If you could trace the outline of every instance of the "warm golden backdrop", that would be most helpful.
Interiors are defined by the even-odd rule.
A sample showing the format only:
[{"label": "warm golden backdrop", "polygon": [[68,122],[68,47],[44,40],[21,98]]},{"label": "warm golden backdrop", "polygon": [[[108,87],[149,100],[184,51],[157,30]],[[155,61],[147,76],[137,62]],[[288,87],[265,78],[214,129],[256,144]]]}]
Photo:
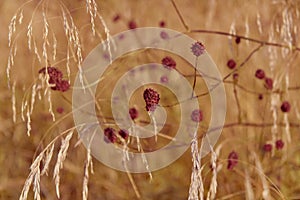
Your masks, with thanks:
[{"label": "warm golden backdrop", "polygon": [[[217,65],[224,80],[227,98],[227,113],[225,126],[216,147],[219,151],[217,163],[218,170],[216,199],[262,199],[269,190],[269,198],[278,199],[300,199],[300,179],[299,129],[300,125],[299,102],[300,94],[299,63],[299,1],[278,0],[258,1],[234,0],[189,1],[133,0],[99,0],[97,3],[99,12],[112,35],[126,30],[135,23],[137,27],[164,26],[184,33],[203,43]],[[66,92],[53,91],[51,100],[55,121],[49,112],[49,104],[47,96],[35,101],[31,117],[31,136],[27,136],[27,118],[22,122],[22,101],[30,100],[33,84],[37,82],[39,75],[38,71],[46,65],[42,58],[41,65],[33,49],[29,51],[28,46],[27,28],[32,18],[32,41],[36,42],[38,55],[42,56],[45,30],[43,13],[45,12],[49,30],[48,47],[48,64],[59,68],[66,78],[70,78],[72,87],[73,80],[78,70],[77,65],[79,57],[76,53],[76,40],[68,43],[64,28],[63,13],[72,18],[78,30],[83,59],[107,35],[99,17],[95,21],[96,36],[93,36],[90,16],[86,11],[86,1],[64,0],[34,0],[24,4],[23,0],[1,0],[0,5],[1,14],[0,55],[1,64],[0,71],[0,199],[15,199],[19,198],[31,164],[35,157],[51,141],[62,132],[74,126],[71,107],[72,88]],[[181,158],[167,168],[154,172],[152,182],[147,174],[132,174],[133,178],[142,199],[187,199],[189,195],[190,178],[192,170],[192,157],[189,149]],[[90,199],[133,199],[137,198],[127,174],[113,170],[94,159],[94,174],[90,174],[88,186]],[[60,176],[61,199],[81,199],[85,163],[87,153],[74,134]],[[114,77],[105,76],[107,85],[97,90],[99,99],[110,97],[110,88],[120,74],[136,65],[147,61],[158,62],[168,53],[162,52],[143,51],[124,57],[112,65],[112,69],[122,66],[121,70],[113,71]],[[53,158],[50,164],[48,176],[41,176],[41,199],[56,199],[55,183],[52,178],[56,159],[60,148],[60,138],[55,143]],[[210,155],[201,161],[205,166],[202,173],[206,195],[212,176],[210,165]],[[209,96],[197,98],[204,113],[203,131],[210,120]],[[273,90],[266,89],[264,81],[255,78],[256,69],[263,69],[266,75],[273,79]],[[17,11],[16,30],[12,38],[13,44],[11,54],[8,45],[9,24]],[[233,170],[227,170],[228,156],[231,151],[236,151],[240,160]],[[14,48],[16,52],[10,74],[11,89],[8,89],[6,72],[8,56],[14,54]],[[178,70],[188,75],[193,74],[193,70],[178,56]],[[236,63],[237,83],[233,78],[232,69],[227,68],[227,61],[233,58]],[[197,77],[197,94],[207,91],[202,79]],[[283,101],[288,101],[292,107],[289,113],[283,113],[280,107]],[[275,143],[281,139],[284,143],[283,149],[277,149]],[[138,97],[133,97],[131,103],[142,107],[142,103],[138,101]],[[273,149],[270,153],[264,148],[264,144],[273,144]],[[174,115],[169,118],[169,124],[179,119]],[[16,111],[16,122],[13,122],[14,98]],[[30,191],[28,199],[33,199],[33,192]],[[22,23],[17,22],[23,12]],[[187,76],[191,84],[194,76]],[[236,42],[236,38],[241,38],[240,44]],[[69,77],[67,64],[71,67]],[[56,109],[63,108],[63,113]],[[177,112],[175,108],[169,112]],[[102,105],[107,108],[105,101]]]}]

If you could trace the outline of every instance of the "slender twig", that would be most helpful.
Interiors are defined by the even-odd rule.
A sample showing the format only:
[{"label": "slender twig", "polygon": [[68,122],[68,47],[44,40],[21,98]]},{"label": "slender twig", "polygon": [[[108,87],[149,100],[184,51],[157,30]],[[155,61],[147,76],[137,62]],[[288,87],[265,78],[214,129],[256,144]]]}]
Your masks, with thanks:
[{"label": "slender twig", "polygon": [[[198,98],[204,96],[209,95],[211,91],[212,91],[216,88],[217,88],[218,85],[222,83],[229,77],[238,70],[246,64],[250,59],[263,45],[262,43],[261,45],[260,45],[251,51],[250,53],[238,67],[227,75],[222,79],[224,81],[219,81],[219,83],[218,83],[213,87],[209,89],[209,91],[203,93],[196,96],[194,96],[194,98]],[[190,100],[190,98],[184,100],[183,101],[177,102],[173,104],[161,106],[164,107],[172,107],[177,105],[188,100]]]},{"label": "slender twig", "polygon": [[181,22],[186,30],[187,31],[189,31],[189,27],[188,26],[185,22],[179,10],[174,1],[175,0],[171,0],[171,2],[173,6],[176,11],[176,12],[179,17]]},{"label": "slender twig", "polygon": [[221,35],[233,37],[243,39],[251,42],[258,43],[262,45],[271,46],[282,48],[286,48],[291,49],[292,47],[292,50],[300,51],[300,47],[294,46],[291,47],[287,45],[278,43],[269,42],[261,40],[248,37],[241,35],[234,34],[226,32],[221,31],[207,30],[200,29],[196,30],[191,30],[187,32],[190,33],[205,33],[210,34]]},{"label": "slender twig", "polygon": [[263,47],[264,44],[260,44],[260,45],[251,51],[250,53],[239,66],[228,74],[223,78],[223,81],[227,79],[229,77],[236,72],[248,62],[255,53],[259,51],[261,47]]},{"label": "slender twig", "polygon": [[[197,73],[197,67],[198,57],[196,57],[195,63],[194,74],[193,89],[193,91],[195,90],[196,83]],[[192,92],[191,98],[195,97],[194,96],[194,92],[193,92]]]}]

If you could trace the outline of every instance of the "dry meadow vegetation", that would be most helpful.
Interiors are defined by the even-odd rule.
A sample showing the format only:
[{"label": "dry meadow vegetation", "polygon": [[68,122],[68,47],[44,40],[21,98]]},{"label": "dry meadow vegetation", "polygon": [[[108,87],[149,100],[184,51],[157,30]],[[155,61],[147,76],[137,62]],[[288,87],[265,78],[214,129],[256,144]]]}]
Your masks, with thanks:
[{"label": "dry meadow vegetation", "polygon": [[[193,0],[120,0],[1,0],[0,5],[1,14],[0,23],[2,27],[0,37],[1,59],[0,76],[0,199],[92,199],[123,200],[140,199],[150,200],[189,199],[267,199],[300,199],[300,100],[299,58],[300,46],[299,38],[300,25],[300,1],[296,0],[226,0],[213,0],[209,1]],[[216,63],[222,76],[226,91],[227,105],[226,121],[221,135],[212,152],[200,161],[196,160],[198,149],[194,140],[189,149],[175,162],[163,169],[147,174],[135,174],[120,172],[110,168],[93,158],[78,137],[72,114],[72,85],[83,61],[92,49],[112,35],[136,27],[163,27],[177,30],[201,42]],[[129,54],[117,59],[103,75],[103,86],[97,88],[96,98],[100,104],[97,111],[101,124],[110,124],[114,127],[110,106],[111,89],[121,75],[136,65],[151,62],[160,63],[165,56],[170,56],[178,62],[176,68],[193,85],[195,76],[192,68],[183,58],[158,50],[149,49]],[[179,103],[173,93],[161,86],[154,86],[161,95],[161,105],[166,105],[168,117],[166,125],[158,137],[158,142],[152,138],[139,141],[133,140],[128,146],[134,151],[140,151],[137,145],[141,145],[144,151],[152,151],[165,145],[172,139],[180,121]],[[200,108],[203,113],[203,121],[200,122],[198,146],[210,120],[210,97],[202,77],[198,74],[195,88]],[[136,107],[141,112],[135,123],[142,125],[149,122],[150,118],[144,108],[144,100],[139,96],[145,88],[141,87],[134,94],[129,103],[131,107]],[[51,74],[46,66],[54,67]],[[167,106],[175,102],[176,106]]]}]

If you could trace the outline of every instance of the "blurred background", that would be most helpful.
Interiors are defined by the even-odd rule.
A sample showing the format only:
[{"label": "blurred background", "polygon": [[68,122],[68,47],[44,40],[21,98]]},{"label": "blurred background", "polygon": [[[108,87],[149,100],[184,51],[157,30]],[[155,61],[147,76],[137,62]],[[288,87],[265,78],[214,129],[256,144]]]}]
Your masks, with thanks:
[{"label": "blurred background", "polygon": [[[31,164],[38,154],[54,139],[66,130],[74,127],[72,115],[72,85],[78,69],[78,62],[107,37],[104,22],[111,35],[130,29],[141,27],[163,27],[177,30],[203,43],[207,51],[215,62],[224,80],[227,99],[227,112],[225,125],[220,138],[215,147],[217,154],[217,190],[215,199],[300,199],[300,162],[299,129],[300,125],[299,100],[300,81],[298,77],[299,70],[299,1],[292,0],[247,1],[243,0],[227,1],[147,0],[100,0],[96,1],[99,16],[92,23],[86,0],[56,0],[34,0],[26,2],[21,0],[2,0],[0,4],[1,14],[0,23],[3,28],[0,35],[1,60],[0,75],[0,161],[0,199],[18,199],[30,170]],[[192,158],[190,148],[178,160],[166,168],[153,172],[152,179],[146,174],[131,174],[142,199],[188,199],[192,168]],[[110,98],[110,90],[117,78],[137,64],[148,62],[159,62],[167,54],[177,60],[176,70],[185,75],[189,83],[193,83],[193,69],[180,57],[162,51],[147,50],[127,55],[113,63],[104,76],[104,86],[96,90],[107,120],[112,116],[106,100]],[[93,158],[94,174],[90,174],[88,185],[88,199],[138,199],[128,174],[111,169]],[[64,166],[60,173],[60,182],[61,199],[82,199],[83,181],[87,152],[75,133],[71,140]],[[41,79],[39,70],[47,65],[57,67],[63,74],[63,78],[70,81],[70,89],[64,92],[51,90],[51,100],[42,92],[38,92],[32,105],[32,96]],[[50,163],[48,174],[40,178],[41,199],[57,199],[54,181],[52,177],[58,153],[61,147],[61,136],[55,140],[53,157]],[[198,134],[203,134],[210,121],[210,99],[208,94],[197,98],[204,117]],[[202,159],[203,168],[202,173],[205,199],[212,179],[211,154]],[[150,121],[138,96],[143,90],[139,89],[129,103],[141,110],[140,119],[135,123],[142,124]],[[178,115],[178,107],[169,110],[168,126],[163,130],[172,137],[177,127]],[[198,75],[196,89],[197,95],[208,91],[202,79]],[[162,104],[176,99],[170,91],[157,87],[160,92],[165,94]],[[238,163],[231,168],[230,154],[234,151],[238,156]],[[144,141],[145,149],[155,145],[152,141]],[[266,76],[260,79],[257,74],[258,69],[262,70]],[[70,35],[66,36],[66,21],[70,26]],[[34,194],[31,189],[27,199],[34,199]],[[7,64],[10,63],[9,74],[7,78]],[[12,36],[9,48],[9,32]],[[29,119],[27,109],[31,110]],[[29,126],[31,130],[27,136]],[[47,50],[45,55],[44,44]],[[81,52],[77,54],[80,46]]]}]

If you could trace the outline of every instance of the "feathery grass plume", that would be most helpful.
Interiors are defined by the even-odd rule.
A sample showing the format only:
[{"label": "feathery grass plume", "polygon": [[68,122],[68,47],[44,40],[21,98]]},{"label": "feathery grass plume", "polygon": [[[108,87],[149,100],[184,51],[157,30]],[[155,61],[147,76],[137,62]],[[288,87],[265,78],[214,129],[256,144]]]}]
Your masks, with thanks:
[{"label": "feathery grass plume", "polygon": [[[269,65],[271,72],[273,72],[277,63],[276,62],[276,61],[278,57],[278,53],[276,48],[272,46],[268,46],[270,47],[266,47],[268,48],[269,60]],[[268,34],[269,38],[268,36],[268,42],[276,42],[275,35],[275,29],[272,25],[271,27]]]},{"label": "feathery grass plume", "polygon": [[15,122],[16,124],[16,94],[15,90],[16,86],[16,82],[15,80],[12,86],[12,98],[11,96],[12,100],[11,98],[12,104],[13,119],[14,124]]},{"label": "feathery grass plume", "polygon": [[[128,178],[134,191],[137,198],[138,199],[142,198],[141,197],[141,195],[136,184],[132,175],[128,169],[127,165],[127,161],[129,161],[128,148],[127,144],[123,138],[118,135],[119,136],[123,144],[123,154],[122,163],[124,167]],[[130,129],[131,131],[133,136],[136,138],[137,142],[137,149],[142,155],[142,160],[145,165],[146,165],[146,169],[149,171],[149,175],[152,180],[152,175],[150,171],[147,169],[149,169],[147,160],[144,157],[144,152],[142,147],[138,136],[135,129],[135,125],[133,122]]]},{"label": "feathery grass plume", "polygon": [[20,200],[27,200],[28,192],[33,181],[34,183],[34,188],[35,198],[38,198],[39,196],[39,177],[37,177],[37,173],[39,176],[40,172],[40,164],[43,158],[44,154],[44,152],[41,152],[37,158],[35,159],[31,165],[30,170],[30,172],[26,180],[20,196],[19,199]]},{"label": "feathery grass plume", "polygon": [[45,61],[45,65],[49,64],[48,63],[48,57],[47,44],[49,44],[48,36],[49,34],[49,26],[48,21],[46,17],[45,5],[44,7],[43,5],[42,10],[42,16],[44,25],[43,28],[43,38],[42,36],[43,40],[42,49],[42,54]]},{"label": "feathery grass plume", "polygon": [[34,176],[33,187],[34,194],[34,198],[35,200],[39,200],[41,199],[40,196],[40,175],[41,177],[40,171],[40,167],[37,167],[36,172]]},{"label": "feathery grass plume", "polygon": [[[137,198],[138,199],[142,198],[141,197],[140,193],[134,180],[134,179],[128,169],[127,165],[127,161],[129,161],[128,147],[126,142],[121,136],[117,135],[117,136],[121,141],[123,145],[123,152],[122,163],[125,170],[128,178],[134,191]],[[137,140],[137,144],[138,151],[141,151],[142,149],[140,142]],[[135,134],[134,130],[135,132],[134,125],[133,123],[131,129],[134,135]],[[152,174],[149,172],[151,178],[152,180]],[[146,164],[146,168],[148,169],[148,164]],[[139,138],[140,137],[136,136],[137,139]],[[144,163],[144,159],[143,157],[143,161]],[[144,154],[144,152],[141,153]],[[146,161],[147,163],[147,160]]]},{"label": "feathery grass plume", "polygon": [[[48,48],[51,44],[53,48],[52,56],[54,61],[56,57],[57,45],[57,40],[54,31],[50,27],[47,14],[48,10],[47,5],[47,1],[42,0],[38,2],[33,11],[26,27],[26,32],[28,49],[31,51],[33,50],[35,56],[40,64],[42,63],[42,59],[43,58],[46,66],[48,65],[48,60],[50,57]],[[8,80],[8,85],[10,88],[10,75],[11,67],[14,66],[14,61],[17,51],[17,42],[21,33],[21,32],[14,37],[13,36],[16,31],[17,23],[22,24],[24,16],[23,15],[23,9],[27,4],[32,3],[32,1],[28,1],[21,6],[16,12],[11,19],[9,26],[8,40],[9,46],[9,53],[7,67],[6,71]],[[81,67],[82,58],[79,38],[77,29],[69,12],[62,2],[60,2],[62,9],[63,13],[62,13],[65,18],[65,12],[69,13],[68,18],[71,22],[71,24],[65,27],[70,29],[66,30],[68,42],[68,49],[71,48],[71,50],[75,49],[76,53],[75,59]],[[32,87],[31,100],[26,97],[23,98],[21,110],[21,116],[22,120],[27,122],[27,134],[29,137],[31,130],[31,116],[33,111],[35,100],[37,90],[41,88],[35,83],[34,83]],[[42,45],[41,50],[42,54],[42,58],[41,57],[39,52],[40,50],[38,44],[39,37],[35,37],[34,33],[36,29],[36,23],[35,19],[39,10],[41,9],[42,20],[40,21],[43,23],[42,34]],[[46,89],[44,95],[47,99],[49,104],[49,108],[48,110],[52,117],[53,121],[55,121],[55,116],[52,107],[51,91]],[[70,83],[70,74],[69,63],[70,57],[68,57],[67,66],[69,81]],[[13,113],[15,113],[15,100],[13,96],[12,100],[13,106]],[[46,84],[50,87],[48,74],[46,76]],[[13,114],[13,120],[16,121],[16,114]],[[52,41],[49,37],[49,33],[52,33]],[[15,87],[13,93],[15,96]],[[25,117],[25,112],[26,114],[26,120]]]},{"label": "feathery grass plume", "polygon": [[95,1],[96,0],[86,0],[86,7],[87,11],[90,15],[90,20],[92,28],[92,32],[95,37],[95,19],[97,15],[97,5]]},{"label": "feathery grass plume", "polygon": [[277,107],[279,100],[279,95],[277,94],[272,93],[271,96],[271,105],[270,109],[272,113],[273,119],[273,125],[271,130],[272,134],[272,141],[275,142],[278,132],[278,127],[277,123],[278,113]]},{"label": "feathery grass plume", "polygon": [[[58,138],[59,138],[64,134],[69,133],[63,141],[62,144],[58,157],[58,160],[56,164],[60,164],[62,166],[64,160],[66,156],[67,148],[69,146],[69,142],[75,129],[76,128],[72,128],[67,130],[63,132],[51,141],[35,159],[32,163],[30,167],[30,172],[26,180],[21,193],[19,200],[27,200],[28,193],[31,185],[33,184],[34,198],[35,199],[40,199],[40,176],[47,174],[48,167],[51,160],[54,148],[54,145]],[[44,167],[41,173],[40,168],[41,163],[44,159]],[[57,175],[57,173],[54,168],[54,175]],[[59,175],[59,168],[58,170],[58,177]]]},{"label": "feathery grass plume", "polygon": [[254,194],[252,185],[250,181],[250,178],[249,173],[247,168],[245,168],[245,182],[244,182],[246,194],[246,200],[253,200],[254,198]]},{"label": "feathery grass plume", "polygon": [[37,83],[34,83],[32,87],[31,96],[30,112],[31,115],[33,112],[33,111],[35,100],[37,88]]},{"label": "feathery grass plume", "polygon": [[[36,98],[37,93],[41,91],[40,90],[45,88],[44,92],[44,96],[48,95],[47,96],[47,99],[49,103],[49,107],[48,111],[52,116],[53,121],[55,121],[55,116],[53,112],[52,105],[51,96],[51,92],[49,88],[52,85],[48,84],[47,86],[50,86],[48,87],[47,88],[45,82],[48,82],[49,78],[48,74],[44,76],[40,75],[39,74],[38,82],[33,83],[33,84],[30,90],[29,88],[26,93],[24,95],[22,100],[21,113],[21,118],[24,123],[26,121],[27,133],[27,135],[30,136],[31,128],[31,116],[33,113],[34,106]],[[26,113],[26,119],[25,118],[25,111]],[[38,98],[41,99],[41,97]],[[31,96],[30,94],[31,91]]]},{"label": "feathery grass plume", "polygon": [[[233,35],[236,35],[236,26],[235,21],[233,21],[230,26],[230,28],[229,33]],[[231,41],[232,37],[232,36],[228,36],[228,37]]]},{"label": "feathery grass plume", "polygon": [[29,106],[27,106],[27,110],[26,114],[27,120],[27,127],[26,125],[27,129],[27,135],[30,136],[31,132],[31,119],[30,112],[29,108],[30,110]]},{"label": "feathery grass plume", "polygon": [[288,114],[286,113],[284,113],[284,119],[285,127],[285,131],[288,143],[291,143],[292,139],[291,140],[290,125],[288,118]]},{"label": "feathery grass plume", "polygon": [[[148,174],[150,178],[150,182],[151,182],[153,177],[151,171],[150,171],[148,162],[142,147],[139,149],[141,149],[141,153],[143,164],[144,164],[146,169],[148,172]],[[127,153],[126,150],[125,153]]]},{"label": "feathery grass plume", "polygon": [[215,199],[216,196],[218,183],[217,182],[217,176],[218,172],[223,166],[222,164],[218,164],[217,166],[217,158],[219,157],[221,149],[222,149],[223,145],[224,144],[220,144],[216,149],[214,152],[213,147],[210,148],[212,148],[211,157],[211,163],[213,174],[211,181],[210,187],[207,196],[207,200],[211,199]]},{"label": "feathery grass plume", "polygon": [[48,175],[49,165],[52,158],[54,148],[54,144],[55,144],[54,142],[51,146],[51,148],[48,148],[46,152],[46,154],[44,158],[44,162],[43,171],[42,169],[41,175],[45,175],[44,174]]},{"label": "feathery grass plume", "polygon": [[[245,20],[245,25],[244,23],[245,31],[245,37],[249,38],[250,32],[249,21],[249,17],[250,16],[246,15]],[[246,44],[248,47],[250,43],[249,40],[246,40]]]},{"label": "feathery grass plume", "polygon": [[93,168],[92,158],[91,155],[90,148],[88,148],[87,151],[87,158],[84,169],[83,187],[82,192],[83,200],[87,200],[88,198],[88,188],[89,172],[89,167],[91,170],[92,175],[94,173]]},{"label": "feathery grass plume", "polygon": [[110,60],[110,64],[112,64],[112,52],[111,43],[114,47],[115,50],[116,48],[116,47],[115,43],[110,34],[110,31],[107,26],[102,16],[97,12],[99,20],[100,20],[106,34],[106,46],[109,54]]},{"label": "feathery grass plume", "polygon": [[148,112],[149,115],[153,122],[154,130],[155,141],[157,142],[157,138],[158,132],[156,120],[153,114],[154,113]]},{"label": "feathery grass plume", "polygon": [[27,101],[26,100],[22,100],[21,107],[21,118],[24,123],[25,121],[25,113],[24,115],[27,105]]},{"label": "feathery grass plume", "polygon": [[46,89],[47,93],[47,98],[49,105],[48,111],[51,115],[52,116],[52,120],[55,121],[55,116],[53,110],[52,102],[51,97],[51,91],[49,87]]},{"label": "feathery grass plume", "polygon": [[258,30],[258,31],[262,36],[263,32],[261,20],[261,17],[259,12],[257,12],[256,17],[256,23]]},{"label": "feathery grass plume", "polygon": [[87,200],[88,198],[88,188],[89,172],[89,167],[90,169],[92,174],[94,174],[92,158],[90,148],[91,144],[96,133],[96,129],[95,129],[91,137],[90,142],[87,147],[87,159],[85,163],[84,171],[83,184],[82,194],[83,200]]},{"label": "feathery grass plume", "polygon": [[282,23],[280,32],[280,36],[283,40],[289,47],[289,49],[287,48],[283,48],[281,54],[282,52],[282,57],[284,58],[291,52],[293,44],[293,39],[292,35],[293,29],[293,10],[290,9],[290,5],[287,4],[283,10],[282,13]]},{"label": "feathery grass plume", "polygon": [[6,72],[8,80],[8,85],[10,88],[10,70],[11,68],[14,64],[14,59],[17,50],[15,41],[12,40],[12,38],[17,29],[16,27],[17,25],[17,20],[20,26],[21,25],[23,21],[23,6],[27,4],[29,2],[26,2],[17,10],[13,16],[10,21],[9,27],[8,40],[8,47],[10,48],[10,52],[8,58],[8,62]]},{"label": "feathery grass plume", "polygon": [[9,26],[8,41],[8,45],[10,48],[12,41],[12,36],[14,32],[15,34],[16,28],[16,23],[18,12],[18,10],[13,17],[11,19]]},{"label": "feathery grass plume", "polygon": [[[65,35],[67,39],[68,46],[67,49],[67,53],[70,50],[73,55],[74,61],[78,63],[77,64],[80,74],[80,82],[83,84],[82,70],[81,65],[83,60],[82,55],[82,50],[81,45],[78,28],[77,27],[75,24],[73,19],[69,11],[62,2],[60,6],[61,9],[63,20]],[[67,63],[67,66],[68,78],[70,75],[70,70],[68,67],[69,66]],[[67,61],[70,57],[69,54],[67,54]],[[75,49],[76,53],[74,51]]]},{"label": "feathery grass plume", "polygon": [[215,197],[217,192],[217,184],[218,186],[217,181],[217,155],[213,150],[212,148],[211,157],[211,164],[213,175],[211,181],[211,182],[207,196],[207,200],[211,200],[216,198]]},{"label": "feathery grass plume", "polygon": [[71,140],[74,130],[75,129],[71,130],[69,134],[62,140],[61,146],[58,154],[57,161],[54,168],[53,178],[55,182],[56,190],[57,197],[60,198],[60,193],[59,189],[60,181],[60,171],[63,167],[63,163],[67,155],[67,151],[69,146],[70,138]]},{"label": "feathery grass plume", "polygon": [[[140,139],[136,132],[135,125],[133,122],[131,128],[132,133],[133,137],[134,135],[137,141],[136,146],[137,144],[137,149],[141,154],[142,160],[144,165],[148,172],[150,179],[151,182],[152,178],[152,174],[150,170],[149,169],[149,165],[146,157],[142,146],[141,143]],[[124,164],[126,164],[126,160],[129,160],[128,152],[128,148],[126,143],[125,142],[123,138],[122,137],[123,145],[124,161],[123,159]],[[127,168],[127,165],[124,167]],[[125,145],[127,146],[124,146]]]},{"label": "feathery grass plume", "polygon": [[53,48],[52,53],[52,58],[54,62],[56,60],[57,48],[57,40],[54,32],[52,32],[52,39],[53,41],[52,50]]},{"label": "feathery grass plume", "polygon": [[203,167],[201,167],[201,160],[199,152],[198,142],[197,137],[197,133],[195,133],[191,145],[191,149],[193,166],[192,170],[190,187],[189,188],[189,195],[188,199],[191,200],[203,200],[204,198],[204,187],[201,173],[203,169]]},{"label": "feathery grass plume", "polygon": [[260,179],[263,187],[263,190],[262,195],[263,199],[268,200],[272,200],[273,198],[271,197],[270,190],[268,182],[266,178],[266,176],[263,169],[262,164],[255,152],[253,150],[252,154],[253,158],[254,158],[257,170],[257,171],[259,174]]}]

